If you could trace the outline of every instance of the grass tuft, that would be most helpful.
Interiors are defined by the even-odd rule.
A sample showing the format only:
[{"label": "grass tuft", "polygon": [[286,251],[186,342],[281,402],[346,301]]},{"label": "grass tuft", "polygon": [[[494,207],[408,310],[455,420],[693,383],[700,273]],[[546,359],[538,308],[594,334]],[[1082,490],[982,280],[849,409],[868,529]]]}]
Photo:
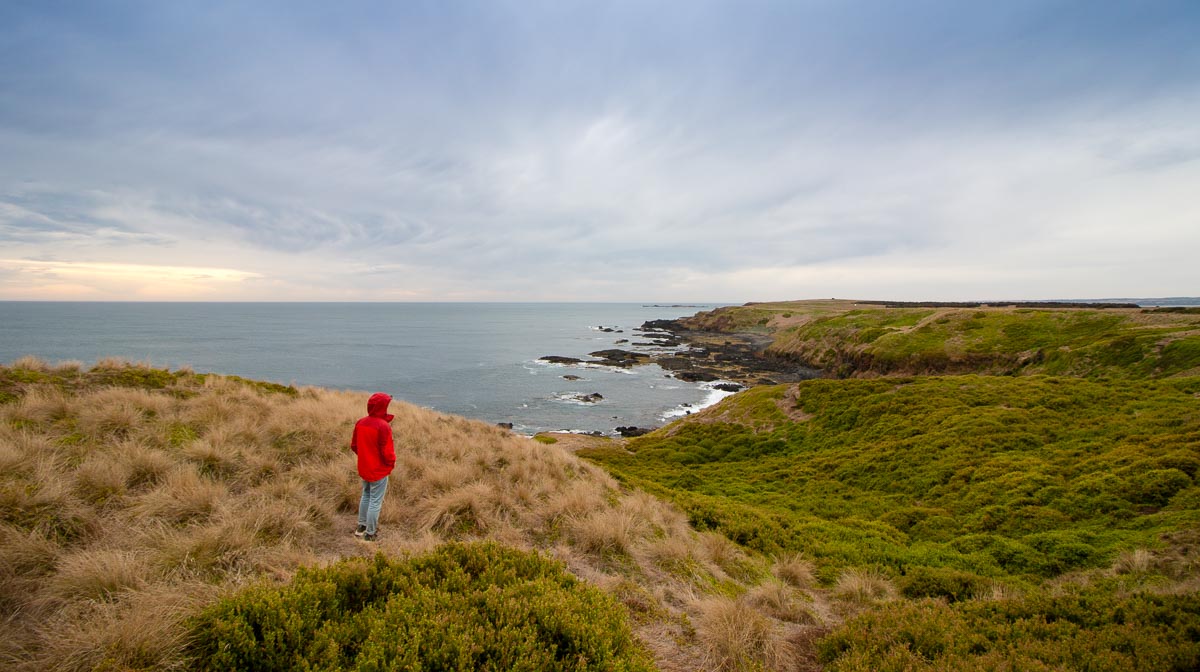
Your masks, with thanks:
[{"label": "grass tuft", "polygon": [[808,606],[812,601],[788,584],[777,580],[771,580],[752,588],[747,594],[746,598],[748,602],[759,610],[773,618],[783,621],[804,624],[812,624],[817,620]]},{"label": "grass tuft", "polygon": [[57,571],[48,582],[48,593],[61,599],[76,598],[111,601],[117,598],[121,592],[139,589],[147,584],[150,566],[145,557],[134,552],[114,550],[84,550],[65,555],[58,564]]},{"label": "grass tuft", "polygon": [[228,490],[224,484],[201,477],[194,468],[179,466],[169,473],[160,485],[137,498],[131,508],[135,515],[179,525],[203,521],[212,516],[226,497]]},{"label": "grass tuft", "polygon": [[879,570],[852,568],[844,571],[838,576],[833,592],[836,596],[853,604],[864,604],[895,599],[897,592],[891,580]]},{"label": "grass tuft", "polygon": [[617,556],[628,556],[636,545],[648,532],[645,522],[630,511],[615,509],[600,509],[574,519],[570,525],[571,537],[579,548],[598,557],[611,559]]},{"label": "grass tuft", "polygon": [[786,670],[794,654],[789,644],[772,622],[742,600],[725,598],[713,598],[700,603],[695,632],[705,651],[705,669],[721,671],[766,670]]},{"label": "grass tuft", "polygon": [[814,564],[805,557],[803,553],[797,552],[784,555],[776,560],[772,568],[772,573],[779,579],[796,588],[805,589],[815,587],[817,583]]}]

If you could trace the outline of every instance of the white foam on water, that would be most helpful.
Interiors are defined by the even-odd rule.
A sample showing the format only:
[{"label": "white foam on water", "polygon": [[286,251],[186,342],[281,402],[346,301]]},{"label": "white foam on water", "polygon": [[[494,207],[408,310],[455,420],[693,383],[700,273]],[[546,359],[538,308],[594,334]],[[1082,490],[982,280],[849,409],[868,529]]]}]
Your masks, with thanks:
[{"label": "white foam on water", "polygon": [[591,362],[568,363],[552,362],[539,359],[537,360],[532,360],[532,363],[542,367],[551,367],[577,369],[581,368],[588,369],[602,370],[625,375],[640,375],[640,373],[632,368],[627,368],[617,367]]},{"label": "white foam on water", "polygon": [[682,404],[666,411],[659,417],[664,421],[668,421],[685,416],[716,404],[723,399],[736,393],[718,389],[715,389],[715,385],[732,382],[731,381],[718,380],[700,384],[698,387],[708,391],[706,398],[700,402],[689,406]]},{"label": "white foam on water", "polygon": [[609,371],[613,373],[618,373],[624,375],[641,375],[633,368],[627,368],[617,367],[587,362],[575,366],[583,368],[595,369]]},{"label": "white foam on water", "polygon": [[569,393],[559,393],[552,396],[551,400],[562,403],[574,405],[591,407],[603,402],[603,399],[596,401],[585,401],[579,398],[584,393],[567,392]]}]

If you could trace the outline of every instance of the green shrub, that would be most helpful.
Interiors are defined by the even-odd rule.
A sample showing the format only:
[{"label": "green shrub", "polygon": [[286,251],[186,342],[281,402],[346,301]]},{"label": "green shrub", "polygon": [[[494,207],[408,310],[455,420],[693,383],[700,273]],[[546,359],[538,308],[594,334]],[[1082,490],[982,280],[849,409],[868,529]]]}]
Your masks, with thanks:
[{"label": "green shrub", "polygon": [[[957,376],[853,380],[809,380],[793,386],[760,386],[721,402],[718,422],[685,419],[663,431],[631,440],[628,453],[584,451],[580,455],[598,462],[624,482],[675,500],[697,527],[718,531],[751,549],[769,553],[798,551],[836,567],[877,565],[898,572],[937,554],[944,559],[932,563],[997,578],[1027,580],[1102,565],[1124,548],[1151,545],[1158,534],[1200,520],[1194,497],[1179,496],[1194,487],[1191,475],[1200,465],[1200,417],[1194,410],[1200,383],[1192,379],[1101,381],[1043,376]],[[1038,536],[1060,531],[1072,533],[1064,538]],[[802,421],[787,415],[802,412]]]},{"label": "green shrub", "polygon": [[1165,506],[1177,492],[1192,485],[1192,479],[1185,473],[1178,469],[1170,469],[1154,469],[1129,475],[1126,480],[1128,485],[1127,497],[1134,503],[1150,506]]},{"label": "green shrub", "polygon": [[981,553],[991,557],[994,562],[1010,574],[1025,574],[1036,573],[1040,565],[1039,553],[1024,543],[1001,536],[989,534],[976,534],[960,537],[951,543],[951,547],[964,554]]},{"label": "green shrub", "polygon": [[1040,573],[1046,576],[1052,576],[1076,569],[1096,565],[1103,557],[1099,550],[1087,542],[1076,532],[1064,530],[1028,535],[1023,541],[1040,553],[1038,566]]},{"label": "green shrub", "polygon": [[1137,594],[1120,598],[1104,587],[1068,591],[1060,595],[1038,594],[1025,599],[999,600],[969,600],[950,605],[930,600],[894,603],[846,622],[818,643],[818,656],[828,672],[880,670],[931,670],[968,671],[984,669],[1029,670],[1093,670],[1107,672],[1130,672],[1198,669],[1200,655],[1200,596],[1194,593],[1179,595]]},{"label": "green shrub", "polygon": [[427,555],[404,561],[392,561],[380,554],[372,561],[353,558],[323,569],[302,570],[285,586],[262,585],[244,590],[208,608],[191,622],[197,668],[207,670],[253,669],[258,670],[650,670],[654,668],[631,634],[624,610],[608,596],[566,574],[561,564],[538,555],[491,544],[448,544]]},{"label": "green shrub", "polygon": [[977,575],[947,568],[925,567],[918,566],[909,570],[899,582],[900,593],[909,598],[943,597],[952,602],[970,598],[984,585],[984,580]]}]

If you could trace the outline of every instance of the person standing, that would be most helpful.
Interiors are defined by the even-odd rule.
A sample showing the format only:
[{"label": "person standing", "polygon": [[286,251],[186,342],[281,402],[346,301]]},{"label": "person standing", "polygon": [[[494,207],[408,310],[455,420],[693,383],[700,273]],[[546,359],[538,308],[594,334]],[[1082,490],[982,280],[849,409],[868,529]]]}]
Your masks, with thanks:
[{"label": "person standing", "polygon": [[390,423],[395,417],[387,412],[391,397],[383,393],[374,393],[367,402],[368,415],[358,420],[353,431],[350,447],[357,456],[357,469],[362,481],[362,495],[359,504],[357,526],[354,535],[370,542],[376,541],[378,532],[378,520],[388,483],[388,478],[394,467],[396,459]]}]

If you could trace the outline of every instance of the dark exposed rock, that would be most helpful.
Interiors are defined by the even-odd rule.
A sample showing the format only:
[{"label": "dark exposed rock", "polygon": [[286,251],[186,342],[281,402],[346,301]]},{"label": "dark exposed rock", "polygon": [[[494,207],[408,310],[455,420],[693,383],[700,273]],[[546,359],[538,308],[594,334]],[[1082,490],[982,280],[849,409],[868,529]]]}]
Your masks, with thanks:
[{"label": "dark exposed rock", "polygon": [[594,363],[605,365],[621,367],[629,367],[640,363],[644,363],[648,361],[650,356],[644,353],[638,353],[617,349],[608,349],[589,353],[591,357],[596,357],[602,360]]},{"label": "dark exposed rock", "polygon": [[514,425],[509,422],[501,422],[496,424],[497,426],[504,429],[512,430]]},{"label": "dark exposed rock", "polygon": [[680,355],[669,355],[655,359],[656,363],[661,367],[669,371],[684,370],[692,366],[692,362],[688,359]]},{"label": "dark exposed rock", "polygon": [[616,345],[629,343],[629,339],[619,339],[613,342]]},{"label": "dark exposed rock", "polygon": [[540,361],[559,364],[578,364],[583,362],[583,360],[577,358],[551,355],[549,356],[544,356],[539,358]]},{"label": "dark exposed rock", "polygon": [[607,359],[616,359],[614,360],[629,359],[646,358],[647,355],[619,349],[607,349],[605,350],[600,350],[589,353],[590,356]]},{"label": "dark exposed rock", "polygon": [[668,319],[659,319],[657,320],[649,320],[644,322],[641,328],[642,331],[657,330],[672,333],[683,330],[681,324],[678,320]]},{"label": "dark exposed rock", "polygon": [[763,334],[743,332],[712,332],[691,330],[686,325],[687,319],[679,320],[656,320],[644,322],[640,330],[655,339],[661,339],[660,333],[665,332],[680,345],[687,346],[675,352],[654,357],[653,361],[672,373],[678,379],[693,382],[705,382],[722,378],[746,385],[764,384],[763,379],[785,383],[820,377],[821,372],[802,362],[779,357],[767,349],[772,341],[771,337]]},{"label": "dark exposed rock", "polygon": [[738,392],[746,388],[744,386],[737,383],[721,383],[713,385],[713,389],[729,392]]},{"label": "dark exposed rock", "polygon": [[564,379],[570,381],[576,381],[581,379],[581,377],[576,375],[568,374],[561,377]]},{"label": "dark exposed rock", "polygon": [[623,437],[630,438],[644,435],[654,430],[653,429],[647,428],[641,428],[634,426],[622,426],[615,429]]},{"label": "dark exposed rock", "polygon": [[581,394],[573,395],[571,398],[581,402],[590,403],[595,403],[604,399],[604,397],[598,393],[592,393],[588,394]]}]

